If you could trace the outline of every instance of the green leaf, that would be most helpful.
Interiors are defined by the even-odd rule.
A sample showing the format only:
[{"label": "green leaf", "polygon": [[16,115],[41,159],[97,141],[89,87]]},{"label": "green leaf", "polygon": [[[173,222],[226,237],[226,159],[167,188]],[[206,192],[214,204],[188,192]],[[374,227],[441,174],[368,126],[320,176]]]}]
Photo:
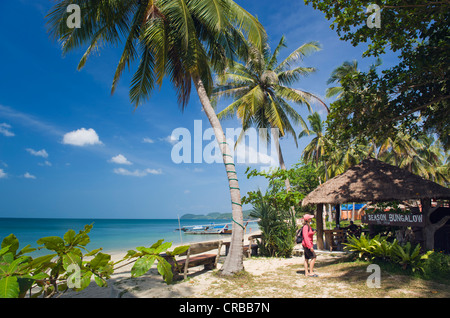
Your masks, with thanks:
[{"label": "green leaf", "polygon": [[57,256],[57,254],[49,254],[33,259],[33,260],[31,264],[33,268],[38,269],[39,269],[43,266],[49,265],[47,264],[50,263],[53,258]]},{"label": "green leaf", "polygon": [[49,236],[51,237],[46,237],[42,238],[37,241],[37,244],[42,245],[44,245],[46,249],[52,250],[57,252],[61,252],[64,251],[64,247],[65,247],[63,239],[59,237],[55,236]]},{"label": "green leaf", "polygon": [[80,256],[73,252],[69,252],[69,253],[63,255],[62,260],[64,269],[67,270],[68,266],[70,266],[72,264],[76,264],[74,265],[80,266],[82,261]]},{"label": "green leaf", "polygon": [[157,248],[156,249],[154,253],[156,254],[159,254],[166,251],[166,250],[172,246],[172,242],[167,242],[162,244]]},{"label": "green leaf", "polygon": [[[32,286],[35,281],[36,280],[29,276],[25,276],[27,277],[18,277],[17,281],[19,286],[20,294],[22,295],[32,287]],[[24,296],[20,296],[22,297]]]},{"label": "green leaf", "polygon": [[139,277],[143,275],[150,270],[155,261],[156,257],[155,255],[145,255],[137,260],[133,266],[131,270],[131,273],[133,277]]},{"label": "green leaf", "polygon": [[95,274],[94,279],[96,283],[99,287],[107,287],[107,281],[104,279],[96,275]]},{"label": "green leaf", "polygon": [[159,240],[150,247],[151,248],[155,249],[159,247],[162,243],[164,240],[165,239],[161,239]]},{"label": "green leaf", "polygon": [[99,249],[95,249],[88,253],[84,255],[87,257],[88,256],[92,256],[96,254],[98,252],[104,249],[102,248],[97,248]]},{"label": "green leaf", "polygon": [[76,234],[76,232],[74,230],[70,229],[65,233],[63,237],[66,244],[72,245],[73,242],[75,238]]},{"label": "green leaf", "polygon": [[162,257],[158,257],[158,263],[157,267],[158,271],[163,277],[167,284],[169,284],[171,283],[173,278],[173,274],[171,269],[171,265],[163,258]]},{"label": "green leaf", "polygon": [[31,245],[28,245],[26,246],[19,251],[17,255],[22,255],[28,253],[30,253],[37,250],[36,248],[31,248]]},{"label": "green leaf", "polygon": [[18,298],[20,291],[19,284],[16,276],[6,276],[0,280],[0,298]]},{"label": "green leaf", "polygon": [[16,259],[12,262],[11,263],[8,269],[8,273],[10,274],[14,274],[21,264],[31,259],[31,258],[27,256],[23,256]]},{"label": "green leaf", "polygon": [[19,242],[17,238],[14,234],[11,234],[6,237],[3,240],[1,244],[1,248],[3,249],[5,247],[9,246],[9,251],[13,253],[15,255],[17,250],[19,247]]},{"label": "green leaf", "polygon": [[173,255],[177,255],[181,254],[185,252],[189,249],[190,246],[188,245],[186,246],[179,246],[174,249],[170,254]]},{"label": "green leaf", "polygon": [[8,251],[9,253],[9,247],[11,246],[7,245],[9,246],[6,246],[0,249],[0,256],[1,256],[7,253]]},{"label": "green leaf", "polygon": [[102,253],[98,253],[95,257],[95,258],[90,261],[91,268],[92,270],[96,270],[103,267],[107,265],[111,258],[111,255]]},{"label": "green leaf", "polygon": [[89,286],[91,281],[91,276],[94,274],[90,271],[87,271],[82,275],[80,283],[80,288],[76,289],[76,291],[80,291],[84,289]]},{"label": "green leaf", "polygon": [[150,248],[141,246],[142,247],[136,247],[137,250],[144,254],[155,254],[155,250],[154,248]]}]

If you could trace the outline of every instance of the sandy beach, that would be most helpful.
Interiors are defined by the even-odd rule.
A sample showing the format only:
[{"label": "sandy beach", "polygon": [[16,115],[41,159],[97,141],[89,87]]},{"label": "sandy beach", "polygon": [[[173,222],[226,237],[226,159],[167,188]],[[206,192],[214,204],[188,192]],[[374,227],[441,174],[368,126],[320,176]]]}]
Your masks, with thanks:
[{"label": "sandy beach", "polygon": [[[135,278],[131,277],[131,269],[134,263],[118,268],[108,281],[108,287],[103,288],[98,287],[93,280],[89,287],[79,292],[69,290],[60,296],[62,298],[152,298],[159,297],[163,298],[178,297],[202,297],[202,294],[211,286],[212,282],[215,278],[212,270],[206,271],[200,266],[189,269],[188,278],[184,281],[178,281],[168,286],[157,272],[156,263],[151,270],[141,277]],[[113,261],[118,261],[126,255],[127,250],[109,253]],[[244,258],[244,266],[253,272],[261,271],[261,269],[254,268],[253,264]],[[217,268],[221,268],[225,259],[225,247],[221,247],[221,254]],[[244,239],[244,243],[248,243],[249,236],[259,234],[259,231],[254,231],[250,234],[245,234]],[[221,236],[216,239],[227,243],[231,240],[231,236]],[[172,250],[181,245],[174,245],[168,250]],[[216,254],[217,250],[208,252]],[[204,242],[211,241],[206,239]]]},{"label": "sandy beach", "polygon": [[[177,298],[228,297],[236,297],[236,293],[228,294],[224,287],[227,283],[227,278],[221,277],[216,274],[217,270],[204,270],[202,266],[189,269],[188,279],[184,280],[178,281],[170,285],[166,284],[158,273],[155,265],[143,276],[136,278],[131,277],[130,271],[133,265],[132,263],[116,270],[112,276],[108,281],[108,287],[100,288],[92,281],[89,287],[82,291],[76,292],[70,290],[60,296],[62,298],[170,298]],[[303,256],[294,256],[286,259],[280,258],[262,258],[256,257],[248,258],[244,258],[244,271],[253,277],[260,277],[268,273],[277,271],[281,268],[288,266],[294,268],[292,275],[295,280],[299,279],[302,280],[306,279],[302,273],[304,260]],[[279,293],[273,290],[269,286],[268,290],[260,295],[253,295],[257,297],[279,297]],[[126,253],[126,251],[111,254],[112,260],[116,261],[121,259]],[[217,269],[221,268],[225,259],[225,248],[222,247],[219,262]],[[260,233],[245,234],[244,244],[248,242],[248,236]],[[299,255],[298,250],[302,248],[297,245],[294,250],[294,255]],[[252,297],[252,295],[240,295],[239,297]],[[226,237],[223,241],[230,241],[231,237]],[[325,256],[321,256],[320,259],[324,259]],[[169,250],[173,250],[174,246]]]},{"label": "sandy beach", "polygon": [[[376,289],[367,287],[367,264],[343,261],[347,254],[342,252],[317,251],[317,257],[315,272],[319,277],[305,277],[304,272],[304,258],[300,252],[304,249],[296,244],[292,258],[253,257],[244,259],[244,273],[230,277],[224,277],[217,274],[225,260],[225,248],[222,248],[218,266],[216,270],[204,270],[202,266],[189,269],[188,278],[167,285],[158,273],[155,264],[151,270],[141,277],[133,278],[130,272],[133,263],[117,269],[108,282],[108,286],[102,288],[97,286],[94,281],[83,291],[77,292],[70,290],[58,296],[62,298],[192,298],[337,298],[406,297],[450,297],[450,290],[447,284],[418,280],[412,280],[407,276],[398,275],[382,272],[383,288]],[[127,252],[122,252],[111,254],[113,260],[120,260]],[[247,243],[250,234],[246,234],[244,242]],[[226,237],[222,241],[229,241],[232,237]]]}]

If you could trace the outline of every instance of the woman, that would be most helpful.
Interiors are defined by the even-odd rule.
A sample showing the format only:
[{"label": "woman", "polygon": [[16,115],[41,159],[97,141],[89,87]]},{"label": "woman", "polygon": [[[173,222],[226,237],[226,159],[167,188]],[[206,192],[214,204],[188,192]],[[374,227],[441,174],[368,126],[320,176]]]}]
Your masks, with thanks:
[{"label": "woman", "polygon": [[[305,214],[303,218],[304,220],[304,225],[302,229],[303,240],[302,243],[304,250],[305,262],[304,260],[305,276],[316,277],[319,275],[313,273],[315,261],[316,261],[316,255],[313,248],[313,236],[316,231],[312,229],[310,225],[311,221],[314,216],[309,214]],[[309,271],[308,269],[309,266]]]}]

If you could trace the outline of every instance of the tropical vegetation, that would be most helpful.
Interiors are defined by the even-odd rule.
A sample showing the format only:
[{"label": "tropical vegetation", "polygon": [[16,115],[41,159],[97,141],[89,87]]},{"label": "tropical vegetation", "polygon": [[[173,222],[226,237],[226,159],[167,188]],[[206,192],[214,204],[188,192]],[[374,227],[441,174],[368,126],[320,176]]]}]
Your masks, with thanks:
[{"label": "tropical vegetation", "polygon": [[426,263],[427,261],[434,252],[430,251],[422,252],[420,243],[414,246],[409,242],[403,245],[398,243],[396,239],[389,241],[387,237],[383,237],[379,235],[369,238],[362,234],[360,238],[351,235],[348,239],[348,243],[344,243],[346,250],[353,253],[357,257],[364,260],[374,261],[379,260],[396,264],[400,266],[404,270],[409,270],[413,272],[419,271],[423,274],[425,273]]},{"label": "tropical vegetation", "polygon": [[[310,207],[301,207],[300,202],[307,194],[319,185],[316,170],[310,165],[304,165],[299,163],[287,170],[278,169],[268,172],[259,172],[255,169],[251,170],[248,168],[246,172],[248,178],[263,177],[268,180],[268,188],[264,194],[260,189],[253,191],[249,191],[242,201],[253,205],[253,209],[250,215],[259,219],[258,224],[261,231],[262,238],[259,244],[259,254],[263,256],[291,257],[295,244],[295,235],[298,228],[295,220],[306,212],[313,213]],[[291,182],[292,191],[286,191],[285,181],[288,177]],[[295,214],[291,214],[291,206],[295,206]]]},{"label": "tropical vegetation", "polygon": [[[218,74],[218,80],[213,92],[215,98],[225,97],[232,98],[233,102],[218,114],[219,119],[237,116],[241,120],[242,130],[237,142],[241,140],[247,130],[251,127],[261,129],[268,134],[260,137],[269,139],[271,134],[278,153],[278,158],[281,169],[286,170],[279,139],[291,134],[297,146],[297,138],[294,127],[298,125],[306,126],[304,120],[289,103],[294,103],[298,105],[305,105],[311,112],[311,102],[318,102],[326,108],[325,103],[318,97],[311,93],[291,87],[298,81],[316,70],[312,67],[306,67],[298,65],[305,57],[321,49],[318,42],[307,42],[296,49],[280,63],[278,59],[281,49],[286,47],[286,40],[283,35],[275,49],[272,53],[268,44],[264,41],[261,49],[249,43],[250,48],[248,58],[241,63],[233,63],[223,72]],[[291,190],[290,180],[285,178],[287,192]]]},{"label": "tropical vegetation", "polygon": [[444,149],[448,150],[450,145],[450,116],[448,78],[448,52],[450,48],[448,39],[449,33],[449,13],[450,3],[446,1],[436,1],[420,0],[412,2],[395,0],[388,0],[380,2],[380,28],[368,28],[367,23],[370,13],[365,12],[371,1],[359,0],[344,3],[331,0],[305,0],[305,4],[310,4],[316,9],[322,11],[331,23],[330,28],[335,29],[341,40],[348,41],[354,46],[368,43],[363,56],[381,57],[388,49],[399,54],[399,62],[380,73],[373,69],[345,77],[341,85],[344,91],[340,99],[330,105],[330,127],[337,142],[345,142],[350,139],[395,138],[399,131],[416,138],[424,132],[428,135],[436,134],[443,144]]},{"label": "tropical vegetation", "polygon": [[[59,295],[70,289],[80,291],[88,287],[91,283],[92,277],[99,287],[106,287],[108,280],[115,270],[125,265],[119,263],[127,261],[126,265],[134,263],[130,273],[134,277],[139,277],[148,272],[156,261],[159,273],[167,284],[171,283],[173,277],[172,270],[169,260],[186,251],[190,246],[180,246],[171,251],[167,250],[172,246],[172,242],[165,242],[161,240],[149,247],[137,247],[137,251],[130,250],[123,259],[115,262],[111,259],[111,255],[103,253],[101,248],[89,251],[86,246],[90,243],[89,233],[93,227],[92,223],[77,233],[71,229],[66,232],[63,237],[54,236],[41,238],[36,242],[39,246],[35,248],[28,245],[20,249],[19,241],[15,235],[11,234],[2,240],[0,252],[0,298],[23,298],[27,296],[34,298],[40,297],[49,298]],[[37,257],[26,255],[37,250],[43,250],[51,253]],[[166,253],[165,258],[160,254]]]},{"label": "tropical vegetation", "polygon": [[[101,1],[61,0],[56,3],[47,17],[49,30],[53,37],[62,43],[63,54],[84,46],[88,46],[77,68],[82,69],[91,53],[107,44],[116,45],[123,42],[123,52],[117,67],[112,84],[112,93],[116,89],[120,78],[126,68],[130,69],[134,62],[138,61],[138,66],[132,78],[129,94],[131,101],[136,107],[148,99],[156,85],[161,86],[164,78],[168,77],[176,90],[180,107],[184,109],[189,101],[192,83],[196,90],[205,113],[213,129],[222,154],[229,185],[233,218],[236,224],[243,224],[241,197],[234,163],[220,123],[209,99],[213,85],[212,71],[221,72],[228,66],[228,62],[248,55],[249,51],[244,33],[255,47],[259,48],[263,45],[266,34],[260,22],[232,0],[189,0],[121,1],[109,0]],[[229,255],[223,267],[223,274],[229,275],[243,270],[242,249],[243,229],[239,226],[233,226],[232,242]],[[70,28],[66,22],[69,14],[66,7],[71,4],[76,4],[80,7],[82,28]]]},{"label": "tropical vegetation", "polygon": [[253,206],[252,216],[259,219],[258,225],[261,232],[261,239],[258,243],[259,248],[258,252],[260,256],[275,257],[291,257],[295,243],[295,236],[297,229],[295,217],[289,212],[289,209],[284,210],[276,208],[272,203],[269,197],[265,195],[264,196],[260,190],[256,193],[256,199]]},{"label": "tropical vegetation", "polygon": [[[106,44],[122,46],[123,50],[113,78],[111,92],[115,91],[124,71],[136,66],[129,88],[130,101],[137,109],[167,77],[174,86],[181,111],[187,107],[192,89],[196,90],[203,109],[213,129],[221,152],[230,190],[233,226],[231,248],[222,270],[223,274],[230,275],[243,270],[243,221],[242,204],[249,203],[253,205],[252,215],[259,218],[263,236],[260,248],[265,255],[290,256],[296,227],[295,218],[310,210],[299,206],[301,199],[321,183],[337,175],[366,158],[375,157],[447,186],[450,182],[449,149],[448,61],[449,41],[445,41],[449,34],[448,2],[419,1],[401,6],[397,0],[387,1],[382,14],[382,29],[367,29],[365,8],[370,1],[355,1],[345,4],[330,0],[304,0],[315,8],[324,12],[342,39],[356,45],[367,41],[371,43],[363,56],[381,57],[387,47],[401,55],[397,65],[379,72],[379,59],[367,72],[359,71],[357,61],[345,62],[331,73],[325,96],[336,99],[329,107],[315,95],[292,87],[295,83],[316,69],[295,64],[310,54],[319,50],[318,42],[304,43],[279,64],[278,58],[281,50],[287,46],[284,36],[272,52],[264,29],[258,20],[232,0],[159,0],[103,1],[59,0],[47,16],[49,31],[55,39],[61,42],[64,54],[80,48],[87,48],[77,67],[82,70],[91,54]],[[87,227],[78,234],[71,230],[62,238],[52,237],[39,239],[38,244],[54,253],[49,256],[35,259],[24,255],[33,250],[28,246],[18,252],[18,240],[13,236],[5,237],[0,251],[1,263],[0,286],[4,296],[23,296],[33,285],[41,288],[40,295],[51,296],[66,287],[57,280],[68,282],[70,266],[74,264],[81,268],[83,289],[93,276],[98,285],[104,286],[114,267],[108,255],[96,250],[83,255],[91,227]],[[233,158],[219,119],[233,116],[239,117],[243,129],[239,140],[249,127],[264,128],[274,137],[281,169],[266,173],[247,169],[247,178],[261,176],[270,181],[265,195],[259,190],[250,192],[242,199]],[[419,246],[401,245],[381,237],[350,239],[348,249],[359,253],[361,257],[385,259],[414,270],[424,268],[430,253],[421,254]],[[169,256],[181,253],[181,249],[167,252],[170,244],[159,241],[150,247],[140,247],[128,253],[125,260],[137,259],[132,271],[132,275],[143,275],[156,261],[158,270],[167,282],[171,281],[170,266],[160,253],[166,251]],[[279,139],[290,135],[297,142],[299,137],[314,136],[301,155],[301,162],[288,170],[285,165]],[[71,28],[66,24],[68,4],[80,5],[82,28]],[[214,108],[217,98],[232,98],[233,102],[217,115]],[[326,108],[328,117],[324,121],[318,113],[312,113],[311,102],[317,102]],[[311,113],[305,121],[291,104],[306,106]],[[301,126],[304,130],[296,132],[294,126]]]}]

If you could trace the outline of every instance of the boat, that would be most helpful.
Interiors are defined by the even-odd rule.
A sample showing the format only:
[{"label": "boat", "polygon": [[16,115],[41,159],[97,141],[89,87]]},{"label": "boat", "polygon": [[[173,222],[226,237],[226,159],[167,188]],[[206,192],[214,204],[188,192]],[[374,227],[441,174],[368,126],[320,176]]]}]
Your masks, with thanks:
[{"label": "boat", "polygon": [[[184,232],[186,234],[232,234],[232,230],[231,227],[232,223],[225,223],[219,224],[211,223],[208,225],[200,225],[179,227],[177,230]],[[252,223],[252,222],[256,222],[259,220],[251,220],[249,221],[245,221],[244,229],[245,228],[246,228],[249,222]]]},{"label": "boat", "polygon": [[217,225],[211,224],[212,225],[207,225],[193,226],[189,228],[187,227],[182,228],[185,234],[230,234],[233,232],[229,229],[228,228],[228,224],[221,224]]}]

